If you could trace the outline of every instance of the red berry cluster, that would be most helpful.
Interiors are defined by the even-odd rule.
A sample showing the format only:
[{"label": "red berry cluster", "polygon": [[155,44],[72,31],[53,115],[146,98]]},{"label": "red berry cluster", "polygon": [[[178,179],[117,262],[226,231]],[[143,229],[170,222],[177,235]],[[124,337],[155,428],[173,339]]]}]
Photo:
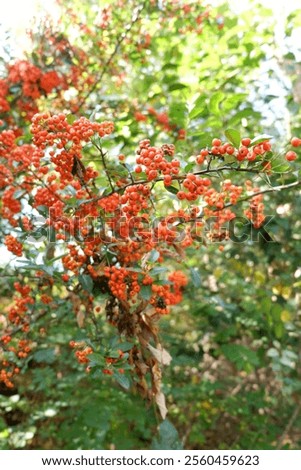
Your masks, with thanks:
[{"label": "red berry cluster", "polygon": [[26,60],[19,60],[8,66],[8,73],[6,78],[0,81],[0,113],[7,113],[10,109],[11,96],[14,96],[14,105],[19,108],[20,116],[24,111],[26,119],[30,120],[38,110],[37,101],[41,96],[45,96],[57,89],[65,89],[65,76],[53,69],[45,71],[41,68]]},{"label": "red berry cluster", "polygon": [[109,213],[114,212],[119,208],[120,204],[120,195],[116,193],[113,193],[113,194],[100,200],[98,203],[98,204],[105,212]]},{"label": "red berry cluster", "polygon": [[246,137],[246,138],[241,139],[241,145],[237,148],[233,145],[228,142],[223,142],[217,138],[212,139],[212,147],[202,149],[196,159],[198,164],[202,164],[207,156],[221,156],[232,155],[240,162],[245,161],[254,161],[257,157],[264,156],[267,152],[271,151],[272,147],[270,141],[266,140],[257,144],[252,145],[252,142],[250,138]]},{"label": "red berry cluster", "polygon": [[[249,208],[244,211],[245,214],[252,223],[257,230],[260,226],[261,226],[265,219],[264,211],[263,196],[264,195],[260,194],[255,196],[250,200],[250,203]],[[247,191],[255,193],[259,191],[259,187],[253,187],[251,181],[247,180],[245,183],[247,190]]]},{"label": "red berry cluster", "polygon": [[[18,341],[18,347],[17,356],[20,358],[26,358],[31,351],[30,342],[27,340],[23,339]],[[13,351],[16,353],[16,350]]]},{"label": "red berry cluster", "polygon": [[21,257],[23,253],[23,247],[21,243],[13,236],[11,235],[7,235],[5,238],[5,244],[8,250],[17,256]]},{"label": "red berry cluster", "polygon": [[[287,161],[293,161],[297,159],[297,153],[294,151],[291,150],[286,153],[285,157]],[[292,146],[296,148],[297,147],[301,146],[301,139],[297,137],[293,137],[290,142]]]},{"label": "red berry cluster", "polygon": [[72,271],[77,274],[78,273],[80,268],[85,262],[87,258],[87,256],[81,252],[81,251],[80,247],[72,244],[69,244],[67,248],[68,248],[69,253],[62,258],[62,261],[64,266],[66,270],[68,270]]},{"label": "red berry cluster", "polygon": [[168,280],[172,283],[171,284],[163,285],[152,284],[152,292],[153,294],[149,302],[155,307],[156,312],[162,315],[169,313],[168,307],[171,305],[175,305],[181,302],[183,294],[183,288],[187,285],[188,281],[186,275],[181,271],[175,271],[168,276]]},{"label": "red berry cluster", "polygon": [[[93,349],[91,347],[87,346],[86,346],[84,342],[80,342],[70,341],[69,346],[73,349],[77,349],[77,351],[75,351],[75,356],[79,363],[84,364],[88,364],[90,361],[88,357],[87,356],[93,353]],[[79,348],[83,348],[84,349],[79,349]]]},{"label": "red berry cluster", "polygon": [[[14,385],[12,381],[11,382],[12,377],[13,379],[14,373],[13,371],[7,371],[7,369],[1,369],[0,372],[0,383],[2,382],[8,388],[14,388]],[[10,364],[6,361],[3,361],[2,365],[7,368],[9,365]],[[19,369],[16,368],[14,369],[19,371]]]},{"label": "red berry cluster", "polygon": [[166,180],[166,184],[170,184],[170,176],[175,175],[179,173],[180,162],[176,159],[167,160],[166,156],[173,157],[175,149],[173,145],[165,145],[160,148],[151,146],[150,141],[147,139],[140,142],[139,148],[137,151],[138,157],[136,158],[136,162],[138,165],[135,169],[135,173],[140,173],[145,170],[146,175],[149,182],[157,178],[160,173],[167,176]]},{"label": "red berry cluster", "polygon": [[139,212],[148,208],[149,202],[150,193],[151,193],[150,189],[147,185],[139,184],[138,185],[132,186],[127,187],[124,193],[120,198],[120,201],[123,206],[122,209],[123,213],[129,218],[136,216]]},{"label": "red berry cluster", "polygon": [[[101,123],[91,122],[87,119],[83,117],[69,124],[66,115],[62,113],[54,116],[50,116],[46,113],[41,113],[34,116],[32,122],[31,131],[33,135],[33,141],[40,153],[41,158],[47,146],[53,149],[50,151],[51,161],[55,166],[55,171],[59,173],[61,184],[71,182],[74,178],[74,158],[80,159],[82,156],[82,151],[83,145],[89,141],[93,135],[97,134],[101,137],[112,133],[114,129],[113,123],[105,121]],[[81,176],[85,181],[98,175],[93,170],[92,173],[87,175],[87,169],[81,170]]]},{"label": "red berry cluster", "polygon": [[138,110],[134,111],[134,117],[137,122],[147,122],[148,117],[152,116],[154,120],[154,124],[156,124],[165,131],[168,132],[173,131],[171,132],[176,133],[175,137],[179,140],[185,140],[186,136],[186,132],[184,128],[180,128],[176,125],[171,123],[168,114],[164,111],[157,111],[154,107],[150,106],[147,109],[147,115]]},{"label": "red berry cluster", "polygon": [[128,297],[135,297],[140,290],[140,286],[138,280],[138,274],[134,272],[131,272],[125,268],[112,266],[113,267],[105,267],[104,271],[104,275],[109,278],[109,286],[112,293],[115,297],[121,300],[128,300]]},{"label": "red berry cluster", "polygon": [[4,192],[2,197],[2,201],[1,214],[3,218],[7,219],[12,227],[16,227],[18,224],[15,216],[20,213],[21,209],[21,204],[19,200],[15,198],[16,189],[13,184],[12,185],[7,187],[7,188]]},{"label": "red berry cluster", "polygon": [[195,201],[200,195],[204,195],[207,191],[208,188],[211,184],[211,180],[208,178],[203,178],[192,173],[188,173],[183,181],[183,186],[187,189],[187,193],[182,190],[177,193],[178,199],[183,200],[185,199],[189,201]]}]

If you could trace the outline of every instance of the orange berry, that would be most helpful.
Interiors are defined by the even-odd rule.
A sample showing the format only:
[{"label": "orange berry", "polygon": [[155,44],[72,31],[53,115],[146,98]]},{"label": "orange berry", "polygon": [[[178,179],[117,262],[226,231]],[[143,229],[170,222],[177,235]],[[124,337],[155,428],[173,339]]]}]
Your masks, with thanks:
[{"label": "orange berry", "polygon": [[259,155],[263,153],[263,150],[260,145],[256,145],[255,147],[254,145],[253,152],[257,155]]},{"label": "orange berry", "polygon": [[225,150],[227,154],[231,155],[233,154],[235,150],[233,146],[229,145],[228,145]]},{"label": "orange berry", "polygon": [[179,191],[177,194],[178,199],[182,200],[186,199],[186,195],[184,191]]},{"label": "orange berry", "polygon": [[272,150],[271,149],[271,143],[268,141],[266,141],[262,143],[262,146],[263,150],[268,151]]},{"label": "orange berry", "polygon": [[297,154],[293,151],[288,151],[285,156],[286,160],[288,161],[292,161],[296,160],[297,156]]},{"label": "orange berry", "polygon": [[241,145],[247,147],[250,145],[251,141],[251,139],[249,138],[245,138],[241,139]]},{"label": "orange berry", "polygon": [[206,149],[202,149],[200,153],[201,156],[206,157],[209,153],[210,152]]},{"label": "orange berry", "polygon": [[291,140],[291,144],[293,147],[297,147],[301,145],[301,139],[297,137],[293,137]]},{"label": "orange berry", "polygon": [[171,185],[172,181],[172,176],[170,175],[165,175],[164,178],[164,185],[167,186]]},{"label": "orange berry", "polygon": [[237,159],[239,161],[241,161],[245,159],[249,152],[247,147],[243,146],[239,148]]},{"label": "orange berry", "polygon": [[216,138],[215,137],[212,141],[212,145],[213,147],[217,147],[221,146],[221,142],[222,143],[220,139]]},{"label": "orange berry", "polygon": [[199,165],[203,164],[204,162],[205,157],[203,155],[199,155],[196,160]]},{"label": "orange berry", "polygon": [[216,155],[220,154],[220,150],[219,146],[213,146],[211,149],[211,153],[214,155]]}]

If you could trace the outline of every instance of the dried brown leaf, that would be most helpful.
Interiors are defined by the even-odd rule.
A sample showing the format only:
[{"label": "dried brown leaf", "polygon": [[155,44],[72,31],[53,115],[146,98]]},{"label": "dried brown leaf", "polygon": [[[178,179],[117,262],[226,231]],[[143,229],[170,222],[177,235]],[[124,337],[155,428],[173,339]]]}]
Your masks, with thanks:
[{"label": "dried brown leaf", "polygon": [[85,315],[83,311],[79,310],[76,315],[77,325],[78,323],[79,328],[83,328],[84,327],[85,319]]},{"label": "dried brown leaf", "polygon": [[160,412],[160,414],[163,420],[165,419],[168,411],[166,407],[165,396],[162,391],[161,391],[157,393],[155,397],[155,400]]},{"label": "dried brown leaf", "polygon": [[161,344],[157,344],[157,348],[155,348],[149,344],[148,343],[147,347],[153,356],[160,364],[165,365],[169,365],[172,359],[171,355],[168,352],[168,351],[163,348]]}]

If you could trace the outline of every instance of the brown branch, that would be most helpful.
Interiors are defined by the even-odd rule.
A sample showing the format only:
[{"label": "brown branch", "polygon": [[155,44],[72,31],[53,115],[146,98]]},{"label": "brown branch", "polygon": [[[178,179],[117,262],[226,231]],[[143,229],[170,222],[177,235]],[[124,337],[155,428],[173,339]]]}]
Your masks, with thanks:
[{"label": "brown branch", "polygon": [[[300,182],[299,180],[292,183],[290,183],[286,185],[282,185],[268,188],[251,194],[241,198],[235,203],[226,203],[222,209],[218,209],[216,208],[212,210],[215,212],[222,212],[224,209],[235,206],[242,202],[244,202],[250,200],[259,195],[260,195],[273,192],[277,192],[290,189],[296,187],[301,186],[301,180]],[[181,224],[189,222],[192,222],[203,218],[203,215],[202,215],[195,218],[183,221],[181,221]]]},{"label": "brown branch", "polygon": [[[104,195],[98,196],[92,199],[85,201],[81,202],[79,206],[88,204],[93,203],[110,196],[115,193],[123,192],[127,187],[143,184],[150,184],[150,183],[154,184],[158,182],[163,182],[165,178],[161,177],[151,181],[145,180],[138,180],[131,182]],[[213,169],[207,169],[199,171],[194,173],[195,176],[203,175],[225,171],[245,172],[259,174],[260,170],[255,169],[235,167],[227,166],[217,168]],[[186,174],[178,176],[175,175],[171,178],[176,181],[180,181],[184,180],[187,176]]]},{"label": "brown branch", "polygon": [[103,78],[107,71],[107,69],[116,55],[122,42],[126,39],[127,35],[131,30],[134,25],[139,19],[141,13],[145,7],[147,2],[145,0],[141,5],[137,7],[133,14],[131,22],[125,27],[123,32],[120,36],[116,43],[115,48],[102,67],[102,71],[100,75],[91,87],[86,95],[83,97],[78,106],[78,110],[83,106],[92,93],[94,93],[101,84]]},{"label": "brown branch", "polygon": [[276,186],[272,187],[256,192],[252,194],[239,199],[237,203],[235,204],[231,203],[225,204],[224,208],[230,207],[235,205],[238,203],[246,201],[251,199],[259,195],[274,192],[278,192],[296,187],[301,186],[301,181],[298,180],[294,182],[284,185]]},{"label": "brown branch", "polygon": [[[34,317],[30,317],[29,319],[29,323],[30,325],[36,322],[41,318],[45,316],[48,312],[48,310],[43,310],[42,312],[38,314]],[[7,328],[5,334],[10,335],[8,336],[13,336],[23,329],[24,328],[24,324],[23,324],[19,326],[10,331]],[[0,340],[1,349],[2,347],[4,350],[8,350],[6,346],[2,340]],[[34,309],[33,309],[31,313],[32,314]]]},{"label": "brown branch", "polygon": [[110,174],[109,170],[106,163],[105,156],[106,158],[106,153],[104,153],[101,147],[96,144],[96,142],[94,142],[94,146],[99,150],[101,158],[102,163],[108,180],[112,191],[111,192],[112,195],[115,191],[114,187]]},{"label": "brown branch", "polygon": [[45,188],[59,200],[65,205],[65,203],[63,199],[54,191],[37,175],[33,170],[29,170],[29,174],[30,172],[42,185]]}]

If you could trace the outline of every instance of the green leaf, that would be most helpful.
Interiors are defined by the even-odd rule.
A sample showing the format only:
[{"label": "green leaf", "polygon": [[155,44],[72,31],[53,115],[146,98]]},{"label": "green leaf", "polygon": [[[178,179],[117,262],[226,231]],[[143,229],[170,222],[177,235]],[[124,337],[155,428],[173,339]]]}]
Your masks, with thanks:
[{"label": "green leaf", "polygon": [[230,361],[234,363],[239,370],[248,369],[252,368],[259,365],[259,359],[256,352],[250,349],[245,346],[237,344],[227,344],[221,346],[221,349],[226,358]]},{"label": "green leaf", "polygon": [[97,366],[101,366],[101,367],[105,365],[105,360],[102,354],[98,353],[93,353],[89,355],[89,361],[90,361],[89,365],[90,365],[93,367]]},{"label": "green leaf", "polygon": [[187,88],[188,88],[187,85],[180,83],[174,83],[168,86],[169,91],[180,90]]},{"label": "green leaf", "polygon": [[194,105],[189,114],[189,117],[191,120],[197,117],[201,114],[202,114],[205,109],[206,109],[206,96],[204,95],[202,95],[198,97],[194,104]]},{"label": "green leaf", "polygon": [[237,158],[236,157],[232,155],[226,155],[228,154],[224,155],[224,162],[227,164],[229,164],[237,162]]},{"label": "green leaf", "polygon": [[289,170],[290,168],[290,166],[284,158],[283,156],[278,156],[276,157],[272,157],[272,159],[270,161],[273,173],[283,173]]},{"label": "green leaf", "polygon": [[255,111],[251,108],[246,108],[242,110],[233,115],[228,122],[228,124],[232,126],[233,125],[240,124],[243,118],[249,118],[251,117],[255,119],[260,120],[261,119],[261,115],[260,113]]},{"label": "green leaf", "polygon": [[124,352],[131,350],[133,348],[134,344],[130,342],[125,342],[123,343],[119,343],[118,345],[118,349]]},{"label": "green leaf", "polygon": [[78,276],[78,279],[80,283],[85,290],[90,293],[92,293],[94,283],[90,275],[84,274],[82,274]]},{"label": "green leaf", "polygon": [[72,114],[68,114],[66,118],[66,119],[68,123],[69,124],[73,124],[76,119],[76,116]]},{"label": "green leaf", "polygon": [[273,348],[270,348],[267,352],[267,356],[273,358],[277,358],[279,357],[279,353],[277,349]]},{"label": "green leaf", "polygon": [[128,270],[128,271],[140,273],[145,272],[140,268],[129,267]]},{"label": "green leaf", "polygon": [[155,262],[159,259],[160,255],[159,251],[158,251],[154,249],[150,252],[150,254],[148,258],[148,262],[154,263]]},{"label": "green leaf", "polygon": [[150,276],[154,276],[162,273],[168,271],[168,268],[160,266],[156,267],[153,268],[153,269],[149,271],[149,274]]},{"label": "green leaf", "polygon": [[246,102],[246,99],[248,95],[245,93],[235,93],[235,95],[231,94],[227,96],[223,102],[222,108],[223,107],[223,112],[227,112],[238,109],[239,105]]},{"label": "green leaf", "polygon": [[153,439],[151,447],[154,450],[182,450],[183,446],[179,438],[177,430],[169,420],[165,419],[159,426],[158,437]]},{"label": "green leaf", "polygon": [[171,103],[171,104],[169,108],[169,115],[172,122],[181,127],[185,127],[186,125],[187,106],[185,102],[179,102],[178,101]]},{"label": "green leaf", "polygon": [[17,264],[22,263],[22,264],[23,265],[18,267],[29,269],[32,269],[39,270],[43,271],[50,276],[53,276],[54,272],[54,270],[52,266],[47,266],[38,264],[34,264],[27,260],[17,260]]},{"label": "green leaf", "polygon": [[212,137],[209,132],[204,133],[203,131],[193,131],[188,133],[190,136],[194,136],[197,138],[195,139],[199,147],[200,148],[211,147]]},{"label": "green leaf", "polygon": [[47,266],[43,265],[40,269],[44,271],[44,272],[50,276],[53,276],[54,270],[55,269],[51,266]]},{"label": "green leaf", "polygon": [[264,134],[260,135],[251,140],[251,144],[249,145],[257,145],[270,139],[274,137],[272,136],[267,134]]},{"label": "green leaf", "polygon": [[225,131],[225,135],[226,137],[236,148],[240,146],[241,136],[240,132],[234,129],[228,129]]},{"label": "green leaf", "polygon": [[208,108],[211,113],[215,115],[219,115],[221,114],[220,105],[224,98],[225,98],[225,94],[223,92],[219,91],[218,90],[210,99],[210,100]]},{"label": "green leaf", "polygon": [[129,377],[117,371],[114,371],[114,377],[119,384],[120,385],[125,389],[128,390],[130,387],[131,383]]},{"label": "green leaf", "polygon": [[173,194],[177,194],[179,192],[179,188],[177,188],[173,186],[165,186],[165,189],[169,192]]},{"label": "green leaf", "polygon": [[115,349],[117,350],[108,350],[107,352],[107,356],[114,359],[119,359],[120,357],[120,355],[119,350]]},{"label": "green leaf", "polygon": [[176,69],[178,68],[178,64],[168,63],[167,63],[162,67],[162,71],[172,69]]},{"label": "green leaf", "polygon": [[43,363],[52,364],[55,360],[55,350],[52,348],[48,348],[46,349],[42,349],[38,351],[36,351],[33,355],[33,360],[39,363]]},{"label": "green leaf", "polygon": [[196,287],[200,287],[201,285],[201,277],[197,268],[190,268],[191,278],[194,286]]},{"label": "green leaf", "polygon": [[143,285],[141,288],[140,292],[140,296],[145,300],[149,300],[151,298],[152,294],[152,290],[150,285]]},{"label": "green leaf", "polygon": [[283,336],[285,332],[284,326],[282,322],[276,322],[276,324],[274,326],[274,330],[276,338],[281,339]]},{"label": "green leaf", "polygon": [[186,173],[187,173],[191,171],[195,166],[196,164],[193,162],[189,163],[184,167],[185,174]]}]

